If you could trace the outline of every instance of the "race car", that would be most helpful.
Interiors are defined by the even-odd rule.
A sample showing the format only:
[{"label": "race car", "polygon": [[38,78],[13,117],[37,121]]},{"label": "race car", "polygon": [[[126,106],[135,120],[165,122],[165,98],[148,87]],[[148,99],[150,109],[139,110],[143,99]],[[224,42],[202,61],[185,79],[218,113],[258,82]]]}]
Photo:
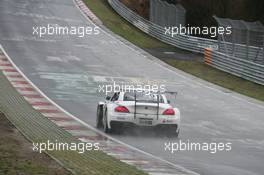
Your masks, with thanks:
[{"label": "race car", "polygon": [[132,126],[155,127],[160,128],[169,135],[177,137],[179,133],[180,123],[180,111],[176,107],[172,107],[169,100],[166,98],[165,93],[141,92],[135,92],[137,91],[129,92],[116,92],[111,96],[107,96],[105,102],[99,102],[97,106],[97,110],[96,125],[97,128],[103,128],[105,133],[109,133],[113,131],[119,130],[122,128],[127,128],[124,126]]}]

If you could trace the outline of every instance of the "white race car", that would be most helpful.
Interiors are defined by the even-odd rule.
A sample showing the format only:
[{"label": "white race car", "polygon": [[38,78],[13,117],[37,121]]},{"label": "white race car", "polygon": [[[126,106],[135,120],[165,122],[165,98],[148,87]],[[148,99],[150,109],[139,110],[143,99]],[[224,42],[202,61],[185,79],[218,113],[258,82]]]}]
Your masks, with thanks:
[{"label": "white race car", "polygon": [[163,129],[171,136],[178,136],[179,132],[180,122],[180,111],[176,108],[171,106],[170,102],[166,98],[165,94],[148,92],[124,92],[120,91],[113,94],[113,96],[107,96],[105,102],[99,102],[97,108],[97,117],[96,124],[97,128],[103,128],[104,132],[108,133],[114,130],[118,130],[127,125],[131,125],[151,127],[158,127]]}]

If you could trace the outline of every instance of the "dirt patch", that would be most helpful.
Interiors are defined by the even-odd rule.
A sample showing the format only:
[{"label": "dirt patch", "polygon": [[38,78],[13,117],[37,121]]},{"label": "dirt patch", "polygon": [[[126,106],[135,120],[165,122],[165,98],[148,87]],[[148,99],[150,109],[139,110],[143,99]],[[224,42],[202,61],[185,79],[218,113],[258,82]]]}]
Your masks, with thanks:
[{"label": "dirt patch", "polygon": [[0,174],[11,175],[29,175],[33,174],[50,175],[70,175],[71,173],[66,170],[62,167],[56,162],[47,155],[45,154],[40,154],[32,151],[32,145],[7,119],[4,114],[0,112]]}]

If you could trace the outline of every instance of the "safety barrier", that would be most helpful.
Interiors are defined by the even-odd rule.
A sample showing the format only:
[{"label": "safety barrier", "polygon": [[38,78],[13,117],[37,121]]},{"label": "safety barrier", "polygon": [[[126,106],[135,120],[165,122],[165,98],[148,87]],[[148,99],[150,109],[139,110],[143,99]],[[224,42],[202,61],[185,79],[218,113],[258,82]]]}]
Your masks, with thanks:
[{"label": "safety barrier", "polygon": [[[246,47],[245,45],[226,42],[203,38],[196,37],[187,35],[182,35],[178,34],[173,36],[165,34],[165,28],[151,22],[145,19],[134,12],[128,8],[118,0],[108,0],[108,2],[115,11],[121,16],[135,26],[144,32],[164,42],[185,50],[200,53],[204,53],[204,48],[210,48],[212,51],[212,66],[222,70],[233,74],[246,79],[263,85],[264,81],[263,73],[264,69],[263,60],[258,60],[259,56],[260,58],[264,57],[263,48],[253,47],[254,46]],[[260,62],[261,64],[256,64]],[[229,59],[229,62],[226,60]]]},{"label": "safety barrier", "polygon": [[213,50],[209,48],[205,48],[204,53],[204,63],[211,66],[221,70],[232,74],[237,76],[254,82],[260,84],[264,85],[264,65],[257,64],[253,62],[247,60],[241,59],[218,52]]}]

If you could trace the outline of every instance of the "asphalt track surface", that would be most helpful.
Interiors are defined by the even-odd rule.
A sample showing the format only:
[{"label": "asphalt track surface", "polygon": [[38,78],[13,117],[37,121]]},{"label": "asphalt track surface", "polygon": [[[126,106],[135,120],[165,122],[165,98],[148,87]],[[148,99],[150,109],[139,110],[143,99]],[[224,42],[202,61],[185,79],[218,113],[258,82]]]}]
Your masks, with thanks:
[{"label": "asphalt track surface", "polygon": [[85,122],[95,126],[96,102],[103,99],[103,94],[98,94],[98,86],[102,84],[110,84],[114,81],[119,82],[157,82],[166,85],[168,89],[178,91],[176,102],[177,106],[181,111],[182,119],[181,133],[179,139],[196,143],[211,142],[232,142],[232,150],[227,152],[223,151],[213,154],[206,151],[179,151],[172,154],[164,149],[164,142],[178,142],[179,140],[160,135],[150,130],[136,130],[128,131],[121,135],[117,134],[112,136],[130,145],[201,174],[210,175],[260,175],[264,174],[263,164],[264,160],[264,108],[263,104],[223,89],[212,86],[175,71],[169,69],[151,60],[125,45],[110,35],[102,31],[97,35],[92,35],[81,38],[74,36],[51,36],[40,38],[33,35],[33,26],[44,26],[48,24],[58,24],[62,26],[94,26],[91,22],[85,18],[71,0],[0,0],[0,42],[18,67],[24,72],[27,77],[49,97],[69,112]]}]

